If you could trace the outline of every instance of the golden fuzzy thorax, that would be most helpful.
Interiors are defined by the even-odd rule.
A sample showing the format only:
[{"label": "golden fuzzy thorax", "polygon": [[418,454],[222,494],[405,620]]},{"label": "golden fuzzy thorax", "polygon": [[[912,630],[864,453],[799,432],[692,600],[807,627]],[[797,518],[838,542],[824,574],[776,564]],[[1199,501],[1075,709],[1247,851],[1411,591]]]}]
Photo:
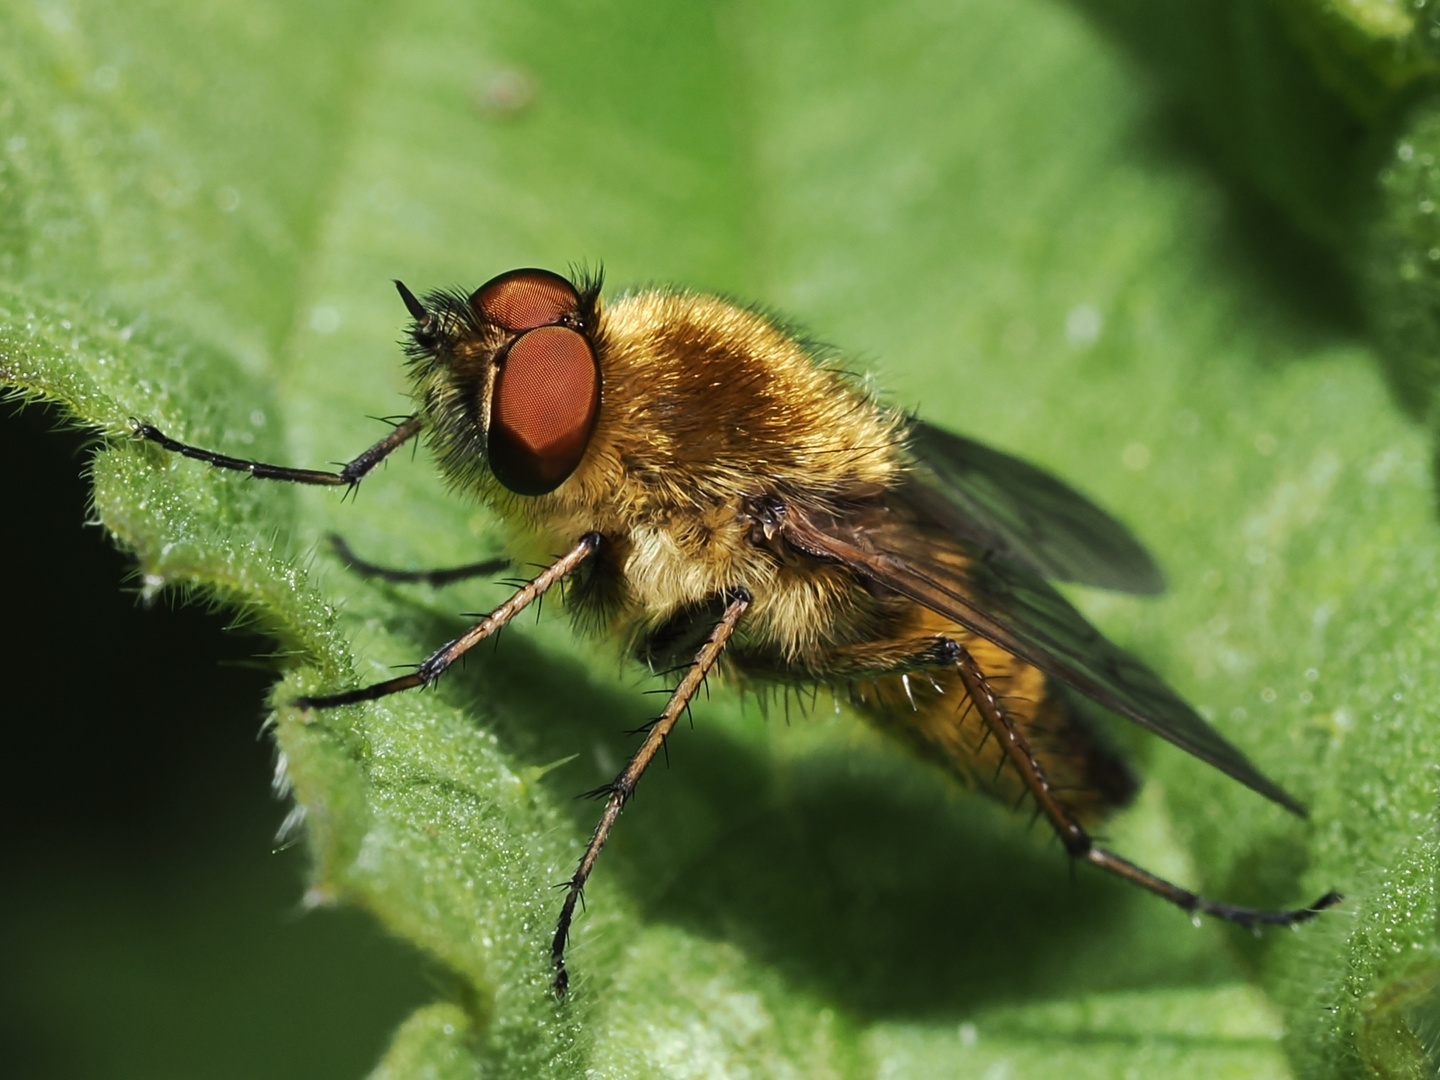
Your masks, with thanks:
[{"label": "golden fuzzy thorax", "polygon": [[493,486],[485,494],[547,553],[592,529],[604,535],[621,572],[625,591],[614,618],[635,625],[655,625],[675,611],[742,585],[755,599],[746,621],[746,638],[795,659],[824,644],[814,639],[854,620],[850,607],[870,602],[851,574],[835,566],[795,572],[752,541],[743,503],[747,498],[769,493],[813,499],[876,491],[895,482],[904,467],[901,420],[856,389],[845,376],[823,367],[790,335],[763,316],[713,297],[650,291],[622,298],[603,310],[597,339],[602,378],[600,415],[584,459],[569,479],[548,495],[520,498]]}]

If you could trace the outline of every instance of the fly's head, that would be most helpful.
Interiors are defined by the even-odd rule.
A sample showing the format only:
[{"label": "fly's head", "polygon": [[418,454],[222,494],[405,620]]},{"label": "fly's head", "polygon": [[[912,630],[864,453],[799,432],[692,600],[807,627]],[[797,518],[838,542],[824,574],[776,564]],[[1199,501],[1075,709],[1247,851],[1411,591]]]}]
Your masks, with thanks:
[{"label": "fly's head", "polygon": [[435,292],[420,300],[401,283],[395,283],[414,321],[405,344],[417,396],[443,471],[458,486],[485,488],[492,477],[503,489],[520,496],[543,496],[558,487],[576,470],[584,456],[599,415],[602,391],[598,336],[600,283],[598,277],[574,283],[547,270],[517,269],[494,278],[471,294]]}]

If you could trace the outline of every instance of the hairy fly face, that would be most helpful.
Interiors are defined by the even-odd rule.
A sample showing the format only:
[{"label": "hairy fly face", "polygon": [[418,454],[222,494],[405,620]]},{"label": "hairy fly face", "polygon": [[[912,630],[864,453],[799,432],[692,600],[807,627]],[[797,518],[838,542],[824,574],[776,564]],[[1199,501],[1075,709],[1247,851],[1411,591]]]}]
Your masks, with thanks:
[{"label": "hairy fly face", "polygon": [[602,387],[597,341],[599,280],[582,281],[578,287],[559,275],[539,269],[519,269],[498,276],[469,295],[433,292],[422,302],[397,281],[397,286],[414,320],[407,346],[416,387],[442,467],[457,485],[483,483],[487,472],[508,491],[525,497],[547,494],[566,480],[582,460],[599,415]]}]

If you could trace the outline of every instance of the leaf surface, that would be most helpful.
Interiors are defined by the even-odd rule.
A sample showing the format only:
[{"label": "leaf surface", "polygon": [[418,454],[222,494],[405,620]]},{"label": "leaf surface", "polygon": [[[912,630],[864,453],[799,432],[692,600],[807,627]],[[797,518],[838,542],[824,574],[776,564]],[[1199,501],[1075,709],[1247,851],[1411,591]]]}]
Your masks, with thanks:
[{"label": "leaf surface", "polygon": [[[1233,902],[1288,905],[1339,887],[1345,908],[1298,932],[1248,938],[1081,871],[1072,883],[1062,855],[822,701],[788,725],[720,692],[671,743],[672,769],[648,777],[603,857],[574,940],[572,999],[553,1002],[544,958],[558,896],[596,812],[571,796],[610,778],[648,707],[639,674],[547,612],[431,692],[305,718],[282,706],[275,727],[315,862],[312,902],[356,904],[440,961],[454,987],[399,1031],[378,1075],[635,1076],[1350,1076],[1418,1052],[1403,1037],[1423,1021],[1434,954],[1437,535],[1429,432],[1417,424],[1429,378],[1363,322],[1341,269],[1366,273],[1370,309],[1412,312],[1424,344],[1429,246],[1415,202],[1440,184],[1425,162],[1376,186],[1365,157],[1403,95],[1377,91],[1353,108],[1288,26],[1342,33],[1300,0],[1248,38],[1188,37],[1123,5],[1017,2],[725,5],[290,4],[217,1],[201,5],[37,5],[0,14],[0,380],[54,401],[111,437],[94,464],[96,514],[136,558],[149,590],[196,588],[247,613],[276,637],[286,662],[274,700],[374,679],[429,652],[504,593],[481,581],[447,591],[366,584],[320,544],[334,530],[374,562],[421,566],[467,563],[501,550],[492,516],[403,455],[365,483],[357,499],[245,481],[125,440],[129,416],[229,453],[312,466],[354,454],[408,406],[395,341],[406,318],[390,284],[472,286],[504,268],[604,261],[611,287],[672,280],[765,303],[847,350],[899,406],[1047,466],[1115,512],[1158,554],[1172,588],[1161,600],[1076,593],[1087,614],[1152,665],[1313,813],[1304,824],[1180,752],[1124,733],[1150,783],[1110,839],[1140,863]],[[1266,86],[1213,76],[1238,39],[1295,76]],[[1314,163],[1340,163],[1357,186],[1337,183]],[[1351,20],[1368,42],[1395,29]],[[1197,5],[1202,30],[1229,9]]]}]

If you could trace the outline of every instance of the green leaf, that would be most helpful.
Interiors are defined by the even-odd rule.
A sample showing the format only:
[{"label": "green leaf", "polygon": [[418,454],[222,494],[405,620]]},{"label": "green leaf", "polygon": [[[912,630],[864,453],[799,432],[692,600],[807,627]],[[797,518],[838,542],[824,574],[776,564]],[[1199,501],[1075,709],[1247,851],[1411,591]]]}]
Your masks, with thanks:
[{"label": "green leaf", "polygon": [[[1271,8],[1197,5],[1194,26],[1243,28],[1217,40],[1117,3],[724,4],[659,10],[640,3],[397,6],[216,1],[202,6],[45,4],[0,12],[0,380],[63,406],[110,437],[94,464],[96,515],[134,553],[147,590],[194,589],[247,613],[277,639],[283,671],[274,699],[364,682],[425,655],[504,593],[482,582],[445,590],[370,585],[346,571],[320,541],[337,530],[370,560],[413,566],[464,563],[498,552],[504,540],[486,509],[445,489],[426,460],[395,460],[353,500],[220,474],[126,439],[129,416],[225,452],[312,466],[355,453],[383,430],[369,417],[406,410],[394,276],[418,288],[477,283],[509,267],[603,261],[616,285],[666,279],[749,298],[793,315],[874,371],[894,403],[1048,465],[1134,524],[1174,582],[1162,601],[1081,594],[1086,611],[1163,673],[1313,812],[1302,823],[1175,750],[1123,732],[1150,781],[1139,804],[1108,829],[1115,847],[1149,867],[1236,903],[1294,904],[1339,887],[1345,907],[1291,934],[1200,928],[1154,898],[1068,866],[1056,850],[824,701],[787,725],[720,691],[671,742],[672,769],[649,776],[602,858],[574,937],[572,998],[554,1002],[545,957],[558,897],[596,812],[571,796],[610,778],[647,708],[637,672],[548,613],[430,693],[307,717],[280,706],[275,727],[315,864],[309,903],[357,905],[434,957],[452,978],[444,998],[403,1025],[377,1075],[636,1076],[1287,1076],[1407,1075],[1434,1054],[1435,846],[1440,561],[1428,435],[1393,398],[1410,364],[1362,326],[1341,271],[1382,265],[1388,207],[1365,156],[1403,95],[1386,97],[1360,122]],[[1419,310],[1376,270],[1367,304]],[[1251,78],[1226,79],[1217,58],[1242,52]],[[1177,104],[1203,132],[1194,142],[1170,121]],[[1148,57],[1151,77],[1132,69],[1117,41]]]}]

